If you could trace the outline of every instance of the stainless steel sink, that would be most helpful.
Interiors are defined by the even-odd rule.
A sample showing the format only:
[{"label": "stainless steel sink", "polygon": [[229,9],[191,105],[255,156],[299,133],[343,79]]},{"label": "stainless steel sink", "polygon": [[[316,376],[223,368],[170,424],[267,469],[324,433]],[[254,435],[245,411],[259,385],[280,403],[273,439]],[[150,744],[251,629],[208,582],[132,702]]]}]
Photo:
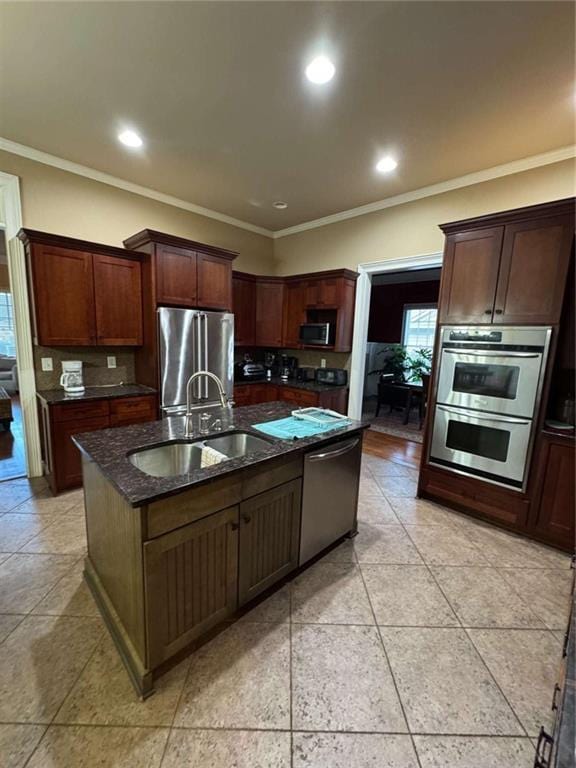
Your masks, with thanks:
[{"label": "stainless steel sink", "polygon": [[187,474],[202,467],[202,446],[210,446],[224,455],[227,460],[240,457],[250,453],[256,453],[269,445],[270,441],[245,432],[235,432],[227,434],[191,441],[175,441],[128,454],[128,459],[136,468],[149,475],[156,477],[169,477]]}]

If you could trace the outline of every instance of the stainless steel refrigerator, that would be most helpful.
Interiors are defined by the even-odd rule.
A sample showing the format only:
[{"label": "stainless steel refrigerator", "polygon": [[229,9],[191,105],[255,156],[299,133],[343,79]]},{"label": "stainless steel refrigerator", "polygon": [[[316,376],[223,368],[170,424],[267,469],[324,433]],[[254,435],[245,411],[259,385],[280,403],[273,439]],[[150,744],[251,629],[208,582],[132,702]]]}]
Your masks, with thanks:
[{"label": "stainless steel refrigerator", "polygon": [[[227,395],[231,399],[233,391],[234,315],[230,313],[212,312],[184,309],[158,308],[157,313],[159,340],[160,378],[160,404],[163,416],[184,415],[186,408],[186,387],[191,374],[201,370],[207,370],[219,377]],[[220,405],[216,385],[205,376],[193,384],[193,406],[203,405],[207,408]]]}]

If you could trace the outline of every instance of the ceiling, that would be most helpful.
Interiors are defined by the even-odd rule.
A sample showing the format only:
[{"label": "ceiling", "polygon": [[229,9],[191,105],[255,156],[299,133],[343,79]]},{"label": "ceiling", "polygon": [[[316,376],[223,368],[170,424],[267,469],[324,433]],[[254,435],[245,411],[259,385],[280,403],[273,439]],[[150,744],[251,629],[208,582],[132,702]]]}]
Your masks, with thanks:
[{"label": "ceiling", "polygon": [[[574,143],[574,5],[569,2],[155,2],[97,3],[0,3],[0,134],[6,138],[274,231],[503,163]],[[337,67],[336,77],[326,86],[313,86],[303,78],[303,67],[318,53],[328,53]],[[124,127],[136,128],[146,141],[143,151],[131,152],[117,143],[116,134]],[[399,158],[399,169],[387,177],[374,172],[375,160],[388,152]],[[276,199],[289,203],[283,212],[271,207]]]}]

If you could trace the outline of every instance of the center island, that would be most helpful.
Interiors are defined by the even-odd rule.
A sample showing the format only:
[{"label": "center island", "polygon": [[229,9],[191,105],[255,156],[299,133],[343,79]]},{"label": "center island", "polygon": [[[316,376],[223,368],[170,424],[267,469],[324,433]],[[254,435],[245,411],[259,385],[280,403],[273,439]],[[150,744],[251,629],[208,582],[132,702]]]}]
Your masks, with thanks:
[{"label": "center island", "polygon": [[[88,550],[84,568],[86,579],[136,689],[143,699],[154,691],[154,681],[175,660],[204,641],[215,628],[249,609],[250,603],[273,588],[343,537],[356,534],[362,439],[367,423],[351,421],[335,429],[299,439],[281,439],[255,429],[254,425],[289,417],[294,407],[286,403],[275,402],[235,409],[211,409],[211,422],[219,429],[185,437],[185,419],[181,417],[76,435],[74,440],[82,455]],[[208,445],[226,459],[206,466],[215,454],[201,450]]]}]

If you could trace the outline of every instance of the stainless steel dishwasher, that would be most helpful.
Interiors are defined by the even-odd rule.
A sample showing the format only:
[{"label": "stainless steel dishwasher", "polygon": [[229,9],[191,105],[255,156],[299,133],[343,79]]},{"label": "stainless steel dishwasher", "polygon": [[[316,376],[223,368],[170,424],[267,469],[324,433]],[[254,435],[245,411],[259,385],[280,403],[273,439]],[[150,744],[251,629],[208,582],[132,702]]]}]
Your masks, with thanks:
[{"label": "stainless steel dishwasher", "polygon": [[299,564],[302,565],[339,538],[356,530],[357,507],[361,462],[361,453],[362,439],[360,435],[354,435],[331,443],[305,455],[304,462],[302,515]]}]

